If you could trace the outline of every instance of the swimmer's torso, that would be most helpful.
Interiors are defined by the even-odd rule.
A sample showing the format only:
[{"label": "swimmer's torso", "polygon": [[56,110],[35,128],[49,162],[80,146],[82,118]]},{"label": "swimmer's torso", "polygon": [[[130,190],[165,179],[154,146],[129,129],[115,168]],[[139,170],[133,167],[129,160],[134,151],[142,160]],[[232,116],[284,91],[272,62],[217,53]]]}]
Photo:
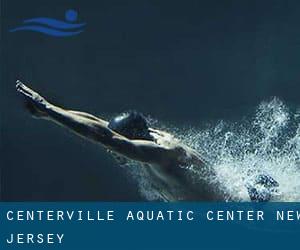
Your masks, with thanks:
[{"label": "swimmer's torso", "polygon": [[185,201],[218,200],[225,199],[211,190],[216,188],[214,187],[210,187],[206,180],[200,176],[190,168],[188,166],[186,167],[173,165],[168,167],[155,165],[150,165],[145,167],[153,184],[157,191],[161,194],[163,199],[170,201],[187,200]]},{"label": "swimmer's torso", "polygon": [[157,187],[164,197],[167,196],[171,200],[219,200],[224,198],[212,190],[217,189],[209,184],[209,180],[201,176],[201,170],[203,170],[204,166],[191,165],[193,150],[183,145],[181,145],[179,140],[178,140],[168,133],[156,130],[155,132],[151,133],[156,143],[162,146],[175,149],[171,151],[175,155],[167,158],[174,159],[175,160],[165,162],[164,165],[150,165],[146,167],[152,181]]}]

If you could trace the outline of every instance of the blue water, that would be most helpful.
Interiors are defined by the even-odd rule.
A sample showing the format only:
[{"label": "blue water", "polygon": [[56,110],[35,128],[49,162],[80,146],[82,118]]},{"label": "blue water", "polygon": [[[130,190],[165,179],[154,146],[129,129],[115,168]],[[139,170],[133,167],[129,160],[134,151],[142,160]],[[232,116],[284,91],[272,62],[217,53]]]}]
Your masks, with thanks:
[{"label": "blue water", "polygon": [[70,29],[79,28],[85,25],[84,23],[75,24],[73,23],[69,23],[62,21],[54,19],[49,18],[45,18],[41,17],[42,18],[36,18],[25,20],[24,19],[23,23],[34,24],[39,24],[46,25],[52,28],[61,29]]}]

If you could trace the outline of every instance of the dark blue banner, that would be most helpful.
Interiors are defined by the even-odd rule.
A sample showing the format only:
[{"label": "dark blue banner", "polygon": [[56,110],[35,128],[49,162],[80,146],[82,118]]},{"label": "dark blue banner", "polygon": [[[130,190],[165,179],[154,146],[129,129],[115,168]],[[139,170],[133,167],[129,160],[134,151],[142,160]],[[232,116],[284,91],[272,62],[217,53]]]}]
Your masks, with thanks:
[{"label": "dark blue banner", "polygon": [[1,249],[129,249],[285,249],[297,243],[300,230],[300,203],[152,203],[105,203],[101,202],[75,203],[17,203],[1,203]]}]

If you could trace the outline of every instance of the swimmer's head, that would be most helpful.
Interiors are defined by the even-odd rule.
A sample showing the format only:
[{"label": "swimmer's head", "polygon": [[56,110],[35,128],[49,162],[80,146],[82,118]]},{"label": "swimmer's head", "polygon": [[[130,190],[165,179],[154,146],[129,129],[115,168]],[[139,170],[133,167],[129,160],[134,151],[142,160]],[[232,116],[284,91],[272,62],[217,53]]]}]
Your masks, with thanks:
[{"label": "swimmer's head", "polygon": [[150,134],[149,129],[149,125],[147,120],[144,115],[135,111],[128,111],[130,112],[125,112],[118,115],[112,119],[110,121],[108,125],[109,128],[114,131],[130,139],[132,139],[153,140],[153,138]]}]

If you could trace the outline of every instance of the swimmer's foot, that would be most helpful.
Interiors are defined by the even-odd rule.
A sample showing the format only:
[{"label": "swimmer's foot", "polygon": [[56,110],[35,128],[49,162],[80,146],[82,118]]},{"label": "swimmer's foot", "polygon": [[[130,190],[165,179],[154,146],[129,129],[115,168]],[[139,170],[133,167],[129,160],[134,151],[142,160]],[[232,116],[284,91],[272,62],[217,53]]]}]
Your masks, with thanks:
[{"label": "swimmer's foot", "polygon": [[25,99],[25,105],[27,109],[35,118],[39,118],[47,116],[45,110],[48,103],[47,102],[44,98],[34,91],[21,82],[22,81],[17,80],[16,83],[16,89]]},{"label": "swimmer's foot", "polygon": [[265,174],[259,174],[254,180],[252,183],[247,183],[246,186],[251,201],[262,202],[270,201],[271,200],[280,193],[278,191],[279,183],[269,175]]}]

